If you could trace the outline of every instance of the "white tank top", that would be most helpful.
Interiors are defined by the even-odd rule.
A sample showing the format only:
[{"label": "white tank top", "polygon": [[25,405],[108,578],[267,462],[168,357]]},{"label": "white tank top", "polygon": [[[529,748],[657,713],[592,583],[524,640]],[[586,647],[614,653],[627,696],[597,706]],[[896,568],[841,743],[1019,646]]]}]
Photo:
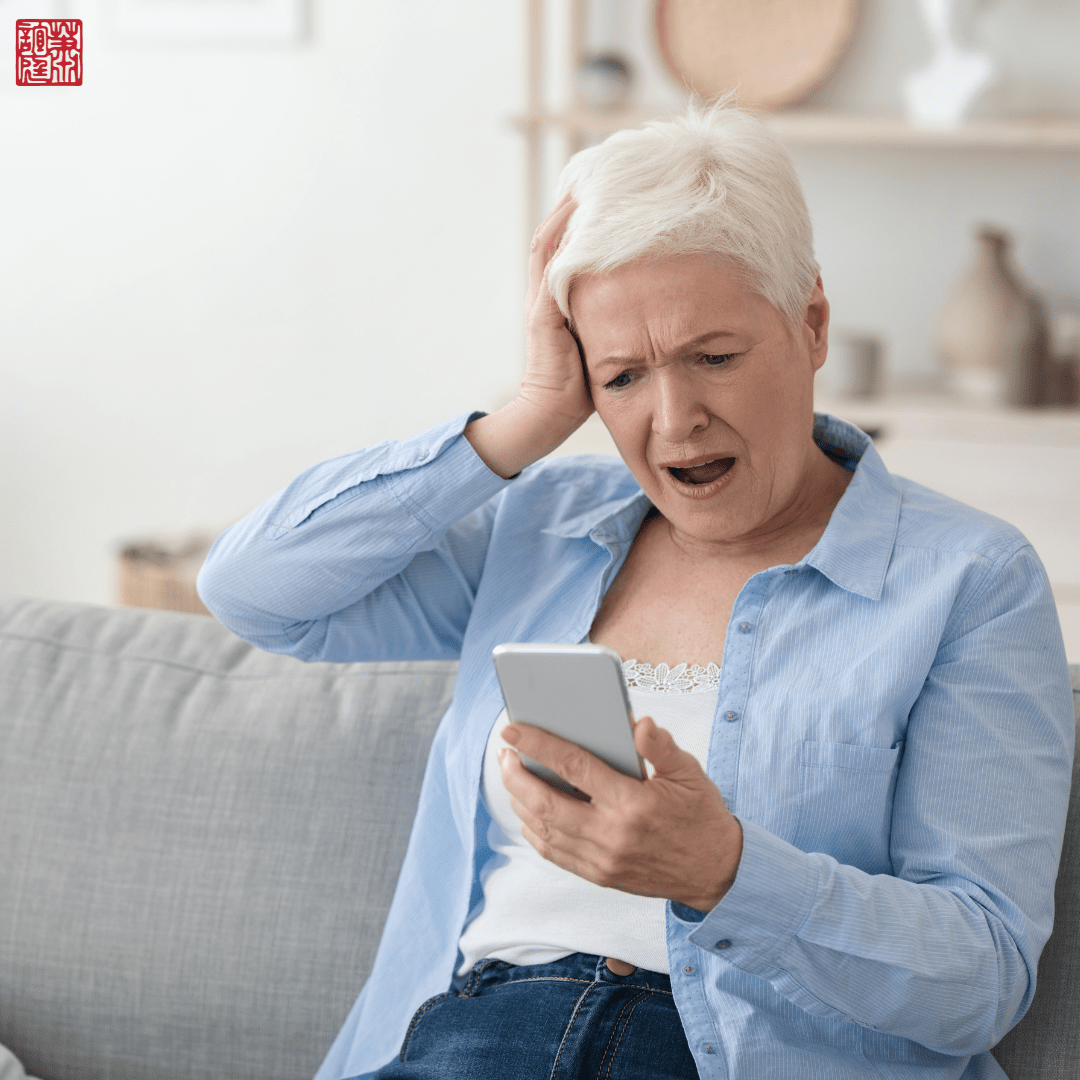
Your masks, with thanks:
[{"label": "white tank top", "polygon": [[[508,721],[505,709],[494,724],[485,753],[480,797],[492,819],[487,839],[493,852],[482,873],[483,905],[466,927],[458,943],[464,958],[458,972],[463,974],[482,958],[495,958],[518,965],[548,963],[577,952],[613,957],[652,971],[668,973],[664,899],[638,896],[598,886],[543,859],[521,834],[521,823],[510,807],[510,797],[503,785],[497,755],[506,744],[500,736]],[[649,666],[630,659],[622,663],[634,716],[649,716],[671,733],[680,747],[694,755],[704,768],[718,693],[719,669],[716,665]]]}]

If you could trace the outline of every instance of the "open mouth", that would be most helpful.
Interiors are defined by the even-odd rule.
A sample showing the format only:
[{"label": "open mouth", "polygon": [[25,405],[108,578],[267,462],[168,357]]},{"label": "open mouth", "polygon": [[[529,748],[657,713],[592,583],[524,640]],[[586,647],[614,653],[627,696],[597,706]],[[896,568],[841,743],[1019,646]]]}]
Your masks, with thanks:
[{"label": "open mouth", "polygon": [[702,485],[710,483],[718,479],[729,471],[734,464],[736,459],[732,457],[718,459],[690,467],[684,468],[669,467],[668,471],[674,478],[682,483],[694,485]]}]

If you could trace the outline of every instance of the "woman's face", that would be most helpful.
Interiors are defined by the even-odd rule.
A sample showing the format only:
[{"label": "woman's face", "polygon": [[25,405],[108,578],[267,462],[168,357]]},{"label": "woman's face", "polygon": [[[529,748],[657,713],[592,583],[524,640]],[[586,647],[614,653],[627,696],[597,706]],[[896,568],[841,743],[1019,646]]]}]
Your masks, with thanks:
[{"label": "woman's face", "polygon": [[658,509],[685,539],[731,542],[764,538],[798,523],[825,460],[812,440],[813,376],[826,358],[828,307],[819,279],[797,333],[770,303],[748,286],[730,264],[714,256],[693,255],[639,260],[604,275],[585,275],[575,281],[570,298],[575,328],[584,355],[594,404],[636,480]]}]

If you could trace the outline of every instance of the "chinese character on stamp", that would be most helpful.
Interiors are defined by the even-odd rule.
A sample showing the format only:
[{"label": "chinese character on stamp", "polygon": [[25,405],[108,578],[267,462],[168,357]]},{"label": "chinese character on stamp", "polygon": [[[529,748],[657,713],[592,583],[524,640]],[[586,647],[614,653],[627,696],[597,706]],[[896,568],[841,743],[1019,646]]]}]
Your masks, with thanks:
[{"label": "chinese character on stamp", "polygon": [[22,86],[53,85],[81,85],[83,78],[83,25],[81,19],[18,19],[16,23],[16,84]]}]

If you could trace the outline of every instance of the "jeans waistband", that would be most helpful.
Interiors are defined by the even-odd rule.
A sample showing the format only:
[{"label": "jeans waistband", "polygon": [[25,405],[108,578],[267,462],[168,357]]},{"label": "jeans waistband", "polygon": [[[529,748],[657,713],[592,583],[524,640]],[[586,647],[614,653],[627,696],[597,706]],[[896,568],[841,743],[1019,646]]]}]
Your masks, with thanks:
[{"label": "jeans waistband", "polygon": [[550,963],[529,965],[514,965],[504,961],[489,959],[478,962],[464,979],[464,984],[459,992],[467,996],[478,991],[483,985],[529,980],[552,979],[607,983],[615,985],[633,986],[670,994],[671,983],[668,975],[640,968],[625,976],[616,975],[607,966],[604,957],[593,954],[574,953]]}]

